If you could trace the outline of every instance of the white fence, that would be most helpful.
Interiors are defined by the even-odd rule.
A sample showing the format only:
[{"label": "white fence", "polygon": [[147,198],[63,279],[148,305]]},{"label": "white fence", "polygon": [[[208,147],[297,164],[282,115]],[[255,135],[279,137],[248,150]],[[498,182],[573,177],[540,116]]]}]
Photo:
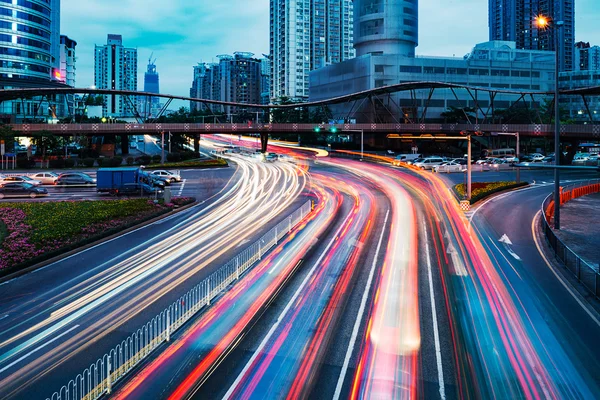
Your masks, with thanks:
[{"label": "white fence", "polygon": [[312,201],[309,200],[298,209],[226,264],[206,278],[146,324],[86,369],[74,379],[46,400],[95,400],[105,394],[110,394],[114,383],[122,378],[141,361],[151,354],[159,345],[170,340],[171,335],[198,312],[210,304],[212,300],[237,280],[298,224],[310,213],[313,207]]}]

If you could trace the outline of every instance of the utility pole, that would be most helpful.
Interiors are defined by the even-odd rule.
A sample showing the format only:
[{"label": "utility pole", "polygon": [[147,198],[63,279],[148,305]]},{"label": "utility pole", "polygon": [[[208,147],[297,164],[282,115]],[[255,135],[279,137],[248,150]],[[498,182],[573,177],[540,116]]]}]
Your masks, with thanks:
[{"label": "utility pole", "polygon": [[161,131],[161,138],[162,142],[161,151],[161,164],[164,164],[165,162],[165,138],[164,131]]}]

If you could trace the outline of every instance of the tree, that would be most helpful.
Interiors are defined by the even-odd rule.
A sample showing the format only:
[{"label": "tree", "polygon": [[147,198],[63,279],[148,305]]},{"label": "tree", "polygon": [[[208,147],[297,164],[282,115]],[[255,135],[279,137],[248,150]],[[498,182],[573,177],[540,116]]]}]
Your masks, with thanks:
[{"label": "tree", "polygon": [[446,123],[467,123],[469,119],[475,119],[475,109],[471,107],[464,107],[462,108],[450,106],[446,111],[440,114]]},{"label": "tree", "polygon": [[46,154],[59,146],[59,138],[49,131],[43,131],[37,132],[32,135],[32,142],[37,148],[37,152],[41,152],[43,159],[46,159]]},{"label": "tree", "polygon": [[[293,108],[279,109],[279,108],[271,110],[271,120],[275,123],[311,123],[311,117],[307,107],[298,106],[300,107]],[[281,105],[296,104],[293,100],[287,97],[281,97],[273,103],[277,105]]]},{"label": "tree", "polygon": [[3,140],[5,143],[5,148],[8,153],[8,149],[13,149],[14,147],[15,139],[15,134],[16,134],[10,125],[1,124],[0,127],[0,140]]}]

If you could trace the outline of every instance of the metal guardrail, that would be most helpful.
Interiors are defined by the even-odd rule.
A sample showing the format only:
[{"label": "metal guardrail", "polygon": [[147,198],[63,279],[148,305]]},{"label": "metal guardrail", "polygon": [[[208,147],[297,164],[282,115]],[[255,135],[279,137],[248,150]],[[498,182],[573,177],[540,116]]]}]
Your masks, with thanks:
[{"label": "metal guardrail", "polygon": [[297,225],[312,211],[313,205],[311,199],[226,264],[206,278],[122,342],[87,368],[74,379],[46,400],[95,400],[105,394],[111,394],[113,384],[122,378],[164,342],[168,342],[172,334],[200,311],[210,305],[211,301],[236,281]]},{"label": "metal guardrail", "polygon": [[[562,262],[566,269],[570,271],[584,287],[592,293],[596,298],[600,299],[600,271],[596,266],[588,263],[580,257],[557,237],[550,225],[548,218],[554,206],[553,193],[544,200],[542,207],[542,224],[545,236],[548,242],[555,252],[555,257]],[[586,188],[593,185],[600,185],[600,180],[591,180],[578,183],[564,187],[562,191],[561,197],[567,201],[578,196],[573,197],[573,193],[581,195],[589,193],[582,189]],[[561,199],[561,203],[566,202]]]}]

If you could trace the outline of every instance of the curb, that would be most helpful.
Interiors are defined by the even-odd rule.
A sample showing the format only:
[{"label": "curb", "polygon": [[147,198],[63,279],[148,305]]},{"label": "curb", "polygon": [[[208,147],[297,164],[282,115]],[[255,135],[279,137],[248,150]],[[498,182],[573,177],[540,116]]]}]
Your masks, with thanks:
[{"label": "curb", "polygon": [[130,227],[121,231],[82,246],[34,265],[30,266],[4,276],[0,276],[0,284],[6,282],[54,263],[92,247],[96,246],[125,234],[149,225],[155,222],[188,209],[199,204],[197,201],[184,206]]}]

